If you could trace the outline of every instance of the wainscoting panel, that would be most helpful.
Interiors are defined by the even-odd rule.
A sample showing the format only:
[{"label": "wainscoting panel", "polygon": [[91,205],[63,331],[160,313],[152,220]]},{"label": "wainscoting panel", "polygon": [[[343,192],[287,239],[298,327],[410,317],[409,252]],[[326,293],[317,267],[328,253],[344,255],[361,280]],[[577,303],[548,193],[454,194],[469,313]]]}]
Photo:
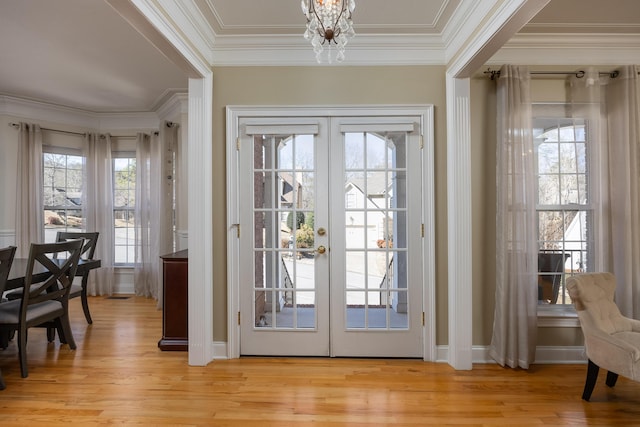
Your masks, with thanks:
[{"label": "wainscoting panel", "polygon": [[0,247],[7,247],[5,246],[15,245],[15,231],[13,230],[0,230]]}]

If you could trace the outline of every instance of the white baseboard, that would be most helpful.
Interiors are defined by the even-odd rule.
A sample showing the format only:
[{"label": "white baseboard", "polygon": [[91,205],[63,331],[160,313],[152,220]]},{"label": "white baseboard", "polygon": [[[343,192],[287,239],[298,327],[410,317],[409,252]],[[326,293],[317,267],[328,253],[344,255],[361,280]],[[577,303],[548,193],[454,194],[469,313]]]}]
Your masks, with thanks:
[{"label": "white baseboard", "polygon": [[[535,364],[585,364],[587,361],[583,346],[539,346],[536,350],[536,359]],[[495,364],[496,362],[489,355],[489,346],[475,346],[472,350],[474,364]],[[211,342],[211,352],[214,356],[214,360],[219,359],[228,359],[227,346],[227,342]],[[448,363],[448,346],[438,346],[436,350],[436,363]]]},{"label": "white baseboard", "polygon": [[213,354],[214,360],[218,359],[219,360],[228,359],[227,344],[226,342],[212,342],[212,350],[210,354]]},{"label": "white baseboard", "polygon": [[134,270],[129,268],[125,269],[121,268],[115,268],[114,271],[113,294],[135,294],[134,281]]},{"label": "white baseboard", "polygon": [[[579,364],[586,363],[587,359],[583,346],[537,346],[536,351],[535,364]],[[489,355],[489,346],[474,346],[472,349],[472,357],[473,363],[481,364],[492,363],[497,363]],[[437,355],[436,362],[448,363],[448,346],[438,346],[436,353]]]}]

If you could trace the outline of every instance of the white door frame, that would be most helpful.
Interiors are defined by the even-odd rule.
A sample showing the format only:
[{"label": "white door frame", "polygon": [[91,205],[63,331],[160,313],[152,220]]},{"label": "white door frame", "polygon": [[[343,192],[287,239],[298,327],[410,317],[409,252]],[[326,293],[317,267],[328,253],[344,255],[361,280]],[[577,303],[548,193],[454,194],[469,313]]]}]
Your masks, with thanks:
[{"label": "white door frame", "polygon": [[244,117],[312,117],[339,116],[365,117],[378,116],[384,117],[397,116],[420,116],[421,127],[423,174],[422,214],[425,233],[423,240],[423,265],[422,302],[425,320],[423,331],[423,360],[428,361],[436,361],[435,332],[436,328],[435,303],[435,249],[434,138],[433,105],[381,106],[227,106],[226,110],[227,222],[227,326],[227,352],[229,358],[238,358],[240,354],[240,327],[238,319],[240,310],[239,257],[238,221],[239,215],[239,208],[236,198],[238,191],[238,180],[237,143],[239,136],[239,118]]}]

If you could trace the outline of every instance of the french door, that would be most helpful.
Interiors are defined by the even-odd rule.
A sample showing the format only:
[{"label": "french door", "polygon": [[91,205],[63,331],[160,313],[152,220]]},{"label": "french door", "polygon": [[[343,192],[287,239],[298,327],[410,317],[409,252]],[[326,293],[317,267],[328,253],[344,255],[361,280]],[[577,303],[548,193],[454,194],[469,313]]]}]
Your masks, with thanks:
[{"label": "french door", "polygon": [[261,355],[419,357],[423,356],[424,255],[423,188],[421,120],[413,116],[373,117],[306,117],[245,117],[238,120],[237,160],[238,264],[240,355]]}]

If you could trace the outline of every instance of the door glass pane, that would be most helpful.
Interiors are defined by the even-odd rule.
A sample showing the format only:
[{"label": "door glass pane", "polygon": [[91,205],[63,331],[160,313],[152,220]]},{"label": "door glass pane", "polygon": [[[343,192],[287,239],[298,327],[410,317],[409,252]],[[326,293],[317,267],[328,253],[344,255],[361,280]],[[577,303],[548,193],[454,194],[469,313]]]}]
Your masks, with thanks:
[{"label": "door glass pane", "polygon": [[364,261],[366,253],[362,251],[348,251],[345,256],[346,273],[345,288],[348,289],[365,289],[365,263]]},{"label": "door glass pane", "polygon": [[374,169],[386,169],[386,151],[387,141],[375,134],[371,133],[365,133],[365,142],[366,164],[367,169],[371,170]]},{"label": "door glass pane", "polygon": [[345,165],[347,169],[364,169],[364,140],[361,133],[347,133],[345,136],[345,149],[344,153]]},{"label": "door glass pane", "polygon": [[[346,262],[345,291],[347,329],[391,329],[408,327],[407,306],[407,273],[408,269],[406,251],[409,231],[407,227],[406,136],[400,133],[385,136],[372,133],[346,133],[345,138],[345,216]],[[354,158],[360,152],[360,147],[364,147],[365,161],[361,162]]]},{"label": "door glass pane", "polygon": [[315,187],[313,166],[314,158],[314,139],[312,135],[290,135],[254,137],[254,247],[256,263],[255,268],[255,325],[258,330],[316,328],[316,292],[314,254],[314,210]]},{"label": "door glass pane", "polygon": [[312,135],[298,135],[294,137],[295,170],[314,170],[314,139]]},{"label": "door glass pane", "polygon": [[272,208],[276,206],[276,197],[275,186],[276,180],[273,173],[269,171],[254,172],[254,204],[256,208]]},{"label": "door glass pane", "polygon": [[288,138],[282,139],[278,145],[277,156],[278,161],[277,163],[279,168],[285,170],[293,170],[293,142]]}]

